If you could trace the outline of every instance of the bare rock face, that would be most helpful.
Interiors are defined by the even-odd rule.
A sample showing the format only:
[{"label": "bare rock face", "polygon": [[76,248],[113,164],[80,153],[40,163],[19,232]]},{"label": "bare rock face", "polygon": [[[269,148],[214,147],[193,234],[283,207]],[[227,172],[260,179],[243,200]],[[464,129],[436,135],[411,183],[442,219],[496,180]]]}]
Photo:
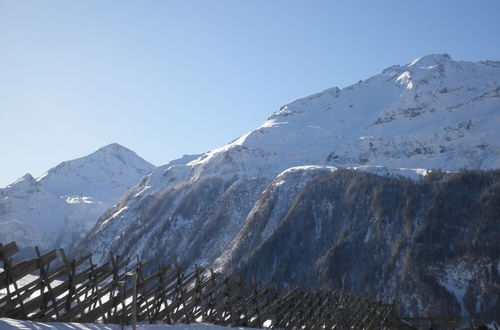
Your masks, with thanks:
[{"label": "bare rock face", "polygon": [[[454,237],[443,234],[442,239],[451,239],[449,248],[437,240],[425,241],[425,233],[437,234],[436,222],[445,224],[454,208],[449,197],[406,179],[394,179],[398,175],[415,180],[437,168],[447,171],[500,169],[500,62],[456,62],[447,55],[429,55],[402,66],[391,66],[380,74],[343,89],[333,88],[292,102],[280,108],[259,127],[229,144],[187,162],[159,167],[126,193],[119,203],[106,211],[96,225],[78,246],[76,251],[91,250],[102,263],[112,254],[139,255],[142,259],[179,257],[186,264],[197,263],[227,271],[239,271],[284,283],[339,285],[338,278],[347,273],[353,287],[366,285],[365,292],[387,299],[399,299],[405,313],[418,314],[435,307],[434,311],[468,313],[491,311],[495,303],[479,302],[476,293],[485,291],[475,284],[461,294],[462,284],[436,272],[446,268],[449,275],[464,266],[473,275],[472,262],[443,258],[428,262],[434,273],[412,271],[427,252],[426,246],[462,251],[462,245],[477,245],[489,231],[470,226],[475,234]],[[293,249],[287,244],[273,252],[277,255],[259,264],[251,255],[264,251],[261,257],[273,255],[263,247],[285,233],[280,242],[287,241],[300,247]],[[305,207],[314,194],[312,187],[340,195]],[[367,196],[359,195],[356,184],[361,179],[356,175],[365,176],[382,187],[366,189]],[[342,177],[341,183],[330,185],[322,181],[325,176]],[[384,190],[390,181],[398,193],[410,189],[405,197]],[[456,231],[467,221],[448,224]],[[301,220],[286,220],[299,212]],[[338,172],[339,168],[349,168],[356,171]],[[418,212],[438,212],[439,217]],[[359,250],[357,244],[374,247]],[[447,298],[457,300],[448,307]],[[499,210],[490,208],[494,218]],[[419,293],[413,286],[421,285]]]}]

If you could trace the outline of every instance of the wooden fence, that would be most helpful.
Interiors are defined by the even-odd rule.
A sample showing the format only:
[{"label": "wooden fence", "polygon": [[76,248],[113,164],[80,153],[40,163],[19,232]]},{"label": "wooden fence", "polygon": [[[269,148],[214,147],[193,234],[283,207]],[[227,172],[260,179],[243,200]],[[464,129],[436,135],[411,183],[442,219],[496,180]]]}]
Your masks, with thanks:
[{"label": "wooden fence", "polygon": [[[3,263],[3,270],[0,274],[0,290],[5,294],[0,296],[0,316],[21,319],[41,321],[55,321],[96,322],[122,324],[130,324],[136,306],[138,321],[162,321],[170,324],[203,322],[227,326],[235,326],[295,329],[400,329],[404,325],[395,317],[393,305],[374,301],[345,291],[292,289],[284,290],[272,285],[264,285],[235,276],[226,276],[196,267],[190,271],[178,265],[162,265],[158,263],[123,260],[117,257],[102,266],[93,265],[91,254],[69,261],[63,250],[58,253],[54,250],[42,255],[36,247],[37,258],[13,264],[11,258],[19,250],[15,242],[0,246],[0,259]],[[54,262],[59,255],[61,263]],[[134,277],[137,283],[134,290]],[[154,271],[145,272],[153,267]]]}]

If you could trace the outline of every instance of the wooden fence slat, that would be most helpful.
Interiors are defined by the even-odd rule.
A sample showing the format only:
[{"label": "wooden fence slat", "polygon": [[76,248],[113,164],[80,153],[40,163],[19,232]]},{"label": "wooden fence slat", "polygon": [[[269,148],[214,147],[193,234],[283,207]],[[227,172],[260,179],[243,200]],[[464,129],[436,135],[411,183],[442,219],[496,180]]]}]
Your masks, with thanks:
[{"label": "wooden fence slat", "polygon": [[[32,313],[42,304],[43,300],[48,299],[48,292],[45,292],[44,294],[34,298],[27,302],[26,306],[28,313]],[[68,288],[68,282],[62,282],[52,288],[51,285],[51,294],[55,297],[59,297],[65,293]],[[66,266],[62,265],[48,275],[48,283],[51,283],[58,278],[64,275]],[[85,256],[75,260],[75,265],[78,265],[82,263],[87,260],[89,256]],[[75,280],[79,280],[85,277],[81,275],[75,276]],[[40,317],[39,313],[36,313],[35,316]],[[40,319],[45,321],[45,318]],[[59,301],[57,305],[60,303],[60,298]]]},{"label": "wooden fence slat", "polygon": [[[48,302],[50,299],[52,306],[56,306],[57,304],[56,298],[53,293],[50,283],[48,280],[48,266],[46,270],[45,265],[50,265],[50,261],[54,260],[57,256],[55,250],[51,251],[48,253],[42,256],[38,247],[35,248],[36,253],[40,261],[39,266],[40,271],[40,275],[42,282],[42,287],[40,290],[40,295],[44,294],[43,288],[47,288],[48,293],[48,297],[44,300],[45,308],[39,312],[43,315],[48,309]],[[61,318],[57,310],[56,315],[56,319]],[[46,256],[49,256],[47,260]]]},{"label": "wooden fence slat", "polygon": [[[102,302],[102,298],[109,294],[109,296],[113,296],[113,290],[115,285],[115,281],[111,281],[96,289],[94,288],[104,281],[115,274],[114,270],[107,267],[109,272],[97,272],[100,274],[96,278],[92,280],[92,285],[88,285],[81,294],[85,294],[87,291],[95,289],[94,294],[83,301],[80,302],[80,304],[84,309],[100,301],[99,309],[94,308],[92,314],[86,313],[86,317],[92,322],[96,321],[99,316],[99,312],[103,318],[107,319],[103,313]],[[78,315],[78,311],[76,307],[71,309],[65,313],[65,317],[70,319]],[[119,269],[124,268],[125,264],[124,263],[114,265]],[[125,279],[125,274],[121,274],[123,275],[118,275],[118,281]],[[93,317],[97,315],[96,319],[92,319],[89,315]],[[106,314],[108,311],[106,309]]]},{"label": "wooden fence slat", "polygon": [[33,272],[38,269],[38,259],[30,259],[32,260],[22,262],[13,266],[6,266],[6,262],[4,259],[4,271],[0,275],[0,289],[6,288],[9,284],[10,278],[14,279],[17,281]]},{"label": "wooden fence slat", "polygon": [[0,245],[0,257],[3,262],[6,259],[4,258],[9,258],[15,254],[19,252],[19,249],[16,243],[17,242],[11,242],[5,245],[1,245],[1,242]]}]

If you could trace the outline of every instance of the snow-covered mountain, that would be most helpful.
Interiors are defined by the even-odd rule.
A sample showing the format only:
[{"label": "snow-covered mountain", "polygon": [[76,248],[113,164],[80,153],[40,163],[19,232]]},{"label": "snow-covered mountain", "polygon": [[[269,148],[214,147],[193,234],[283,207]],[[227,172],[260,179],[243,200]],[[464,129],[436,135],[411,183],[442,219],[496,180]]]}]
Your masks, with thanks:
[{"label": "snow-covered mountain", "polygon": [[0,238],[3,243],[14,240],[22,247],[38,245],[43,248],[62,247],[67,247],[72,244],[91,229],[101,214],[108,208],[118,201],[120,196],[131,187],[138,183],[140,179],[153,170],[154,166],[143,159],[130,150],[118,144],[110,144],[84,157],[61,163],[36,179],[27,174],[12,184],[0,190]]},{"label": "snow-covered mountain", "polygon": [[[155,257],[168,258],[176,255],[185,264],[199,263],[219,267],[224,270],[281,230],[284,219],[309,184],[341,167],[383,174],[398,174],[415,178],[431,169],[453,171],[461,169],[494,169],[500,166],[500,62],[487,61],[475,63],[452,60],[449,55],[429,55],[402,66],[393,66],[370,78],[343,89],[333,88],[292,102],[280,108],[262,125],[229,144],[206,153],[186,164],[166,165],[158,168],[125,194],[120,203],[107,210],[89,234],[78,246],[78,250],[91,250],[101,262],[113,253],[124,255],[137,254],[144,259]],[[335,204],[329,203],[330,210],[322,211],[336,213]],[[319,234],[331,226],[316,227]],[[274,265],[265,265],[272,270]]]}]

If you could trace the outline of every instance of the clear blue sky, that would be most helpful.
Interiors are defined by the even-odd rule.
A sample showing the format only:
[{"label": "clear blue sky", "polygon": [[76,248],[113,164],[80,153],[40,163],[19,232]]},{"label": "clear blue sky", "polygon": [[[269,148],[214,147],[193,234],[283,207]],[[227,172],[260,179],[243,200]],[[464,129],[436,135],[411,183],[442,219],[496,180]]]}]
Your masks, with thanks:
[{"label": "clear blue sky", "polygon": [[206,0],[119,1],[91,0],[38,1],[0,0],[0,187],[8,184],[28,172],[37,177],[60,162],[85,155],[108,143],[119,142],[158,166],[184,154],[200,153],[222,145],[259,125],[274,111],[291,100],[335,86],[344,87],[375,74],[392,64],[405,64],[415,58],[432,53],[447,53],[459,60],[500,60],[500,0],[462,1],[458,0],[440,1],[368,0],[364,1]]}]

